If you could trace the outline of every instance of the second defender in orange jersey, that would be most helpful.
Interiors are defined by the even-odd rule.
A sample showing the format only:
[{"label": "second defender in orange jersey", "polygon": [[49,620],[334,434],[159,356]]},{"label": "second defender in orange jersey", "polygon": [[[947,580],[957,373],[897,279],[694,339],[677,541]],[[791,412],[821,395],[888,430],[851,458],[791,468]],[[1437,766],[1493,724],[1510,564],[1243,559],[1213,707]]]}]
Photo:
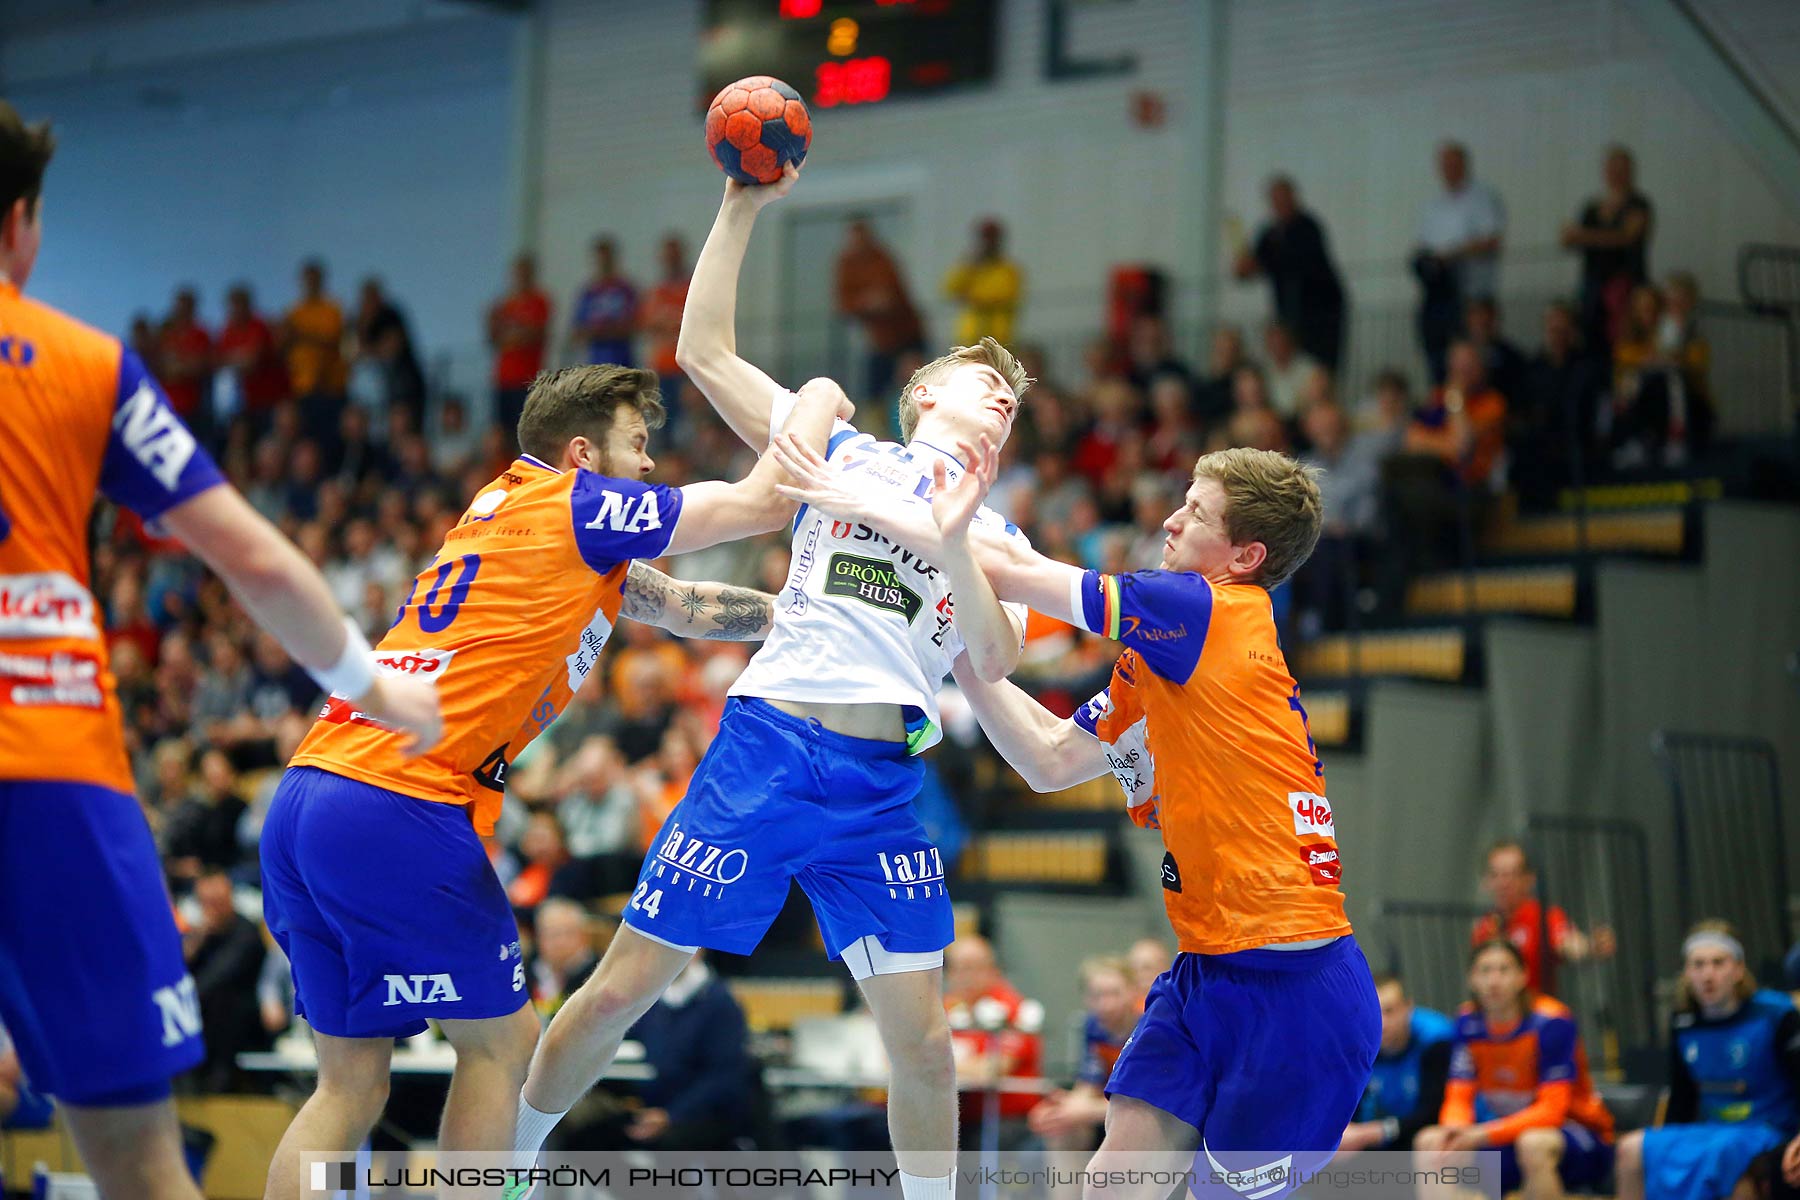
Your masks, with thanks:
[{"label": "second defender in orange jersey", "polygon": [[[1036,788],[1062,787],[1115,770],[1139,823],[1160,827],[1165,846],[1160,882],[1182,953],[1151,989],[1143,1018],[1107,1080],[1108,1128],[1093,1168],[1146,1167],[1146,1151],[1168,1170],[1192,1167],[1203,1181],[1229,1172],[1238,1183],[1195,1190],[1273,1198],[1299,1185],[1298,1174],[1328,1161],[1360,1099],[1379,1046],[1380,1016],[1370,973],[1344,914],[1334,817],[1299,695],[1278,644],[1268,592],[1301,565],[1319,536],[1320,497],[1311,473],[1283,455],[1234,449],[1201,457],[1182,507],[1167,519],[1162,569],[1115,576],[1081,570],[970,529],[968,519],[998,471],[994,447],[963,448],[975,467],[936,498],[901,504],[875,498],[813,452],[784,437],[776,450],[797,482],[785,492],[835,517],[865,522],[934,563],[975,560],[1001,596],[1125,643],[1108,695],[1089,705],[1087,724],[1059,719],[1009,683],[987,684],[961,663],[956,673],[992,741]],[[1150,1184],[1108,1189],[1107,1195],[1162,1194]]]},{"label": "second defender in orange jersey", "polygon": [[[641,482],[654,466],[645,447],[663,415],[652,372],[588,365],[541,376],[533,386],[517,431],[524,454],[474,498],[433,562],[420,574],[376,653],[379,672],[435,679],[445,719],[444,740],[427,755],[405,759],[394,734],[341,696],[332,696],[277,788],[261,841],[266,921],[293,963],[297,1005],[318,1035],[320,1085],[284,1136],[268,1185],[269,1197],[295,1195],[300,1152],[353,1149],[383,1108],[391,1042],[438,1021],[459,1054],[438,1144],[445,1150],[510,1149],[517,1098],[540,1027],[528,1001],[517,927],[480,839],[494,827],[510,762],[554,720],[591,670],[622,612],[688,634],[759,638],[769,622],[770,597],[716,584],[688,585],[694,597],[672,614],[664,601],[667,578],[632,560],[685,552],[783,526],[794,508],[774,491],[780,467],[767,457],[742,481],[672,488]],[[787,429],[818,448],[847,400],[824,381],[802,388]]]}]

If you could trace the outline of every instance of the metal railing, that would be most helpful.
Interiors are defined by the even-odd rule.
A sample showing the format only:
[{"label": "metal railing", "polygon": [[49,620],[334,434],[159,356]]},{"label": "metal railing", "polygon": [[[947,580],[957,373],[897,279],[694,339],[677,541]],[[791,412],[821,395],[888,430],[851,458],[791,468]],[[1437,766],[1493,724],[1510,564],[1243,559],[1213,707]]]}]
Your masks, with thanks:
[{"label": "metal railing", "polygon": [[1800,247],[1751,243],[1740,248],[1737,265],[1740,296],[1751,312],[1780,321],[1785,332],[1783,343],[1787,365],[1785,405],[1797,436],[1800,437],[1800,354],[1794,350],[1800,342]]},{"label": "metal railing", "polygon": [[1597,1069],[1613,1079],[1658,1068],[1660,1030],[1655,993],[1655,947],[1650,916],[1650,876],[1646,831],[1634,821],[1538,814],[1528,819],[1527,840],[1536,869],[1543,908],[1559,907],[1592,944],[1609,932],[1615,945],[1610,955],[1594,955],[1580,963],[1560,962],[1554,953],[1545,964],[1546,989],[1574,1010]]},{"label": "metal railing", "polygon": [[1787,904],[1789,889],[1783,810],[1776,749],[1767,739],[1665,731],[1654,734],[1651,747],[1663,767],[1673,800],[1679,915],[1684,928],[1702,918],[1723,918],[1738,927],[1751,968],[1770,978],[1779,978],[1781,958],[1794,941],[1794,928]]},{"label": "metal railing", "polygon": [[1476,922],[1492,912],[1488,907],[1471,903],[1390,899],[1383,901],[1378,910],[1378,944],[1385,947],[1385,967],[1403,977],[1409,996],[1417,1003],[1448,1013],[1468,999],[1466,982],[1472,930]]}]

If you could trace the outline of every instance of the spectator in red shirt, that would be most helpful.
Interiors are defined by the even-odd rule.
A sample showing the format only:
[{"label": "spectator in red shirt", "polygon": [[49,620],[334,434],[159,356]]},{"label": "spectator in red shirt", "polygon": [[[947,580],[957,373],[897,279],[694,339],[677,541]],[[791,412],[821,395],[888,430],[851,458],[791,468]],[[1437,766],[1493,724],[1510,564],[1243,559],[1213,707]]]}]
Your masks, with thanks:
[{"label": "spectator in red shirt", "polygon": [[160,380],[172,406],[189,423],[206,423],[202,418],[210,411],[206,403],[213,365],[213,339],[197,320],[197,298],[192,288],[182,288],[176,295],[173,309],[164,322],[158,338]]},{"label": "spectator in red shirt", "polygon": [[1123,380],[1109,379],[1098,383],[1092,388],[1090,400],[1094,415],[1092,423],[1075,445],[1070,464],[1072,469],[1097,487],[1118,460],[1121,443],[1138,432],[1142,410],[1142,399],[1131,384]]},{"label": "spectator in red shirt", "polygon": [[511,290],[491,307],[487,318],[488,339],[495,352],[494,378],[498,420],[510,439],[514,436],[530,384],[544,368],[551,318],[551,300],[537,284],[535,258],[529,254],[520,254],[512,263]]},{"label": "spectator in red shirt", "polygon": [[1492,386],[1480,352],[1472,341],[1458,340],[1451,345],[1448,355],[1448,373],[1445,383],[1434,391],[1428,404],[1416,412],[1405,437],[1405,448],[1411,452],[1439,457],[1446,469],[1470,488],[1485,489],[1495,485],[1505,446],[1506,399]]},{"label": "spectator in red shirt", "polygon": [[115,577],[106,614],[106,637],[109,653],[116,654],[120,644],[135,644],[147,664],[155,665],[162,635],[148,614],[141,580],[136,572],[125,570]]},{"label": "spectator in red shirt", "polygon": [[508,898],[515,909],[532,912],[548,897],[554,875],[568,860],[565,833],[553,812],[539,811],[531,814],[527,828],[520,841],[519,849],[526,862],[508,887]]},{"label": "spectator in red shirt", "polygon": [[255,311],[251,291],[240,283],[228,291],[226,322],[219,332],[216,349],[220,366],[234,374],[242,410],[251,415],[258,430],[266,423],[267,414],[289,394],[287,372],[279,354],[276,336],[267,322]]},{"label": "spectator in red shirt", "polygon": [[[1515,840],[1498,841],[1488,852],[1482,886],[1495,905],[1494,912],[1476,922],[1471,935],[1471,946],[1502,937],[1518,948],[1526,965],[1528,987],[1542,994],[1553,994],[1555,965],[1611,957],[1616,947],[1612,929],[1598,925],[1591,938],[1578,929],[1559,906],[1550,905],[1547,912],[1535,897],[1536,877],[1524,847]],[[1555,960],[1546,964],[1542,950],[1546,933]]]},{"label": "spectator in red shirt", "polygon": [[[1042,1076],[1042,1005],[1023,996],[999,971],[991,943],[980,936],[960,936],[945,952],[944,1000],[952,1038],[957,1080],[979,1084],[1009,1078]],[[966,1145],[979,1142],[985,1097],[979,1091],[962,1093],[960,1125]],[[1000,1115],[1005,1122],[1021,1122],[1039,1101],[1039,1091],[1003,1091],[999,1098]]]}]

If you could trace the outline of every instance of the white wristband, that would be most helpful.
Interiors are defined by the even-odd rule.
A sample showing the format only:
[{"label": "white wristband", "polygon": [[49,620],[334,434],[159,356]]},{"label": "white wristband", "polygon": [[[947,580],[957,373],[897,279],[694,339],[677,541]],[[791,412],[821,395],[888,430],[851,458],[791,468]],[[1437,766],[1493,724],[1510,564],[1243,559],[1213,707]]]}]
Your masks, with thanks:
[{"label": "white wristband", "polygon": [[343,623],[346,636],[345,646],[337,661],[327,668],[319,670],[309,669],[309,674],[330,694],[352,699],[362,696],[370,689],[374,680],[374,665],[371,648],[365,636],[350,617],[345,617]]}]

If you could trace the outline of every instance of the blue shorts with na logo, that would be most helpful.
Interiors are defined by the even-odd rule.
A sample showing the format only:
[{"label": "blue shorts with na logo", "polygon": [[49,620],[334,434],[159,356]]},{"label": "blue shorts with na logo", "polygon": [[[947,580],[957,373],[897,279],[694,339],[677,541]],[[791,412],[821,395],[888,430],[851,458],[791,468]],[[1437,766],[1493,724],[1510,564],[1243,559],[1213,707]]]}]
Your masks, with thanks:
[{"label": "blue shorts with na logo", "polygon": [[924,767],[902,744],[843,736],[754,698],[729,699],[720,729],[692,779],[687,794],[666,820],[644,862],[624,922],[667,943],[749,954],[787,901],[791,881],[797,881],[812,903],[830,956],[871,934],[892,954],[940,951],[953,940],[953,919],[941,861],[914,809]]},{"label": "blue shorts with na logo", "polygon": [[518,930],[508,899],[464,808],[403,795],[313,767],[291,767],[280,781],[260,838],[265,920],[292,964],[297,1009],[316,1030],[338,1037],[404,1037],[425,1030],[427,1019],[475,1019],[510,1015],[528,1002]]},{"label": "blue shorts with na logo", "polygon": [[34,1089],[75,1105],[115,1106],[148,1103],[170,1095],[170,1078],[199,1064],[204,1054],[196,985],[187,972],[153,837],[135,797],[98,785],[53,781],[0,781],[0,1020],[17,1046],[21,1065]]}]

